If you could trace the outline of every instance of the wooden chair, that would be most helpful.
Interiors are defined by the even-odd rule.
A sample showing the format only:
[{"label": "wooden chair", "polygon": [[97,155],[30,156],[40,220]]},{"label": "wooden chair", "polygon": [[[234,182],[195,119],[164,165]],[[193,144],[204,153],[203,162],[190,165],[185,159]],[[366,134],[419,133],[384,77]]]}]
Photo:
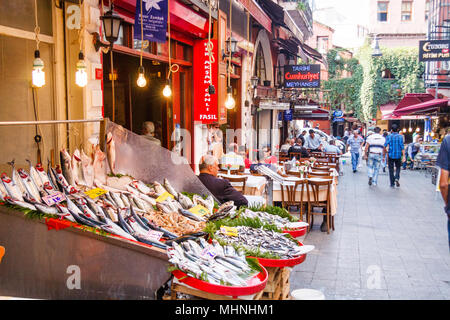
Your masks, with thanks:
[{"label": "wooden chair", "polygon": [[[240,169],[231,169],[230,172],[230,174],[239,174],[240,171],[241,173]],[[217,172],[221,173],[228,174],[228,170],[224,170],[220,168],[219,167],[219,171]]]},{"label": "wooden chair", "polygon": [[318,177],[326,179],[331,179],[333,178],[329,172],[317,171],[311,171],[313,172],[308,172],[307,175],[308,178],[313,177]]},{"label": "wooden chair", "polygon": [[245,190],[246,182],[248,178],[248,176],[243,176],[238,178],[230,177],[223,177],[221,178],[228,180],[231,184],[231,182],[242,183],[243,183],[242,188],[241,190],[241,187],[234,187],[236,190],[241,191],[242,194],[245,194]]},{"label": "wooden chair", "polygon": [[285,175],[290,176],[294,176],[300,178],[301,178],[301,174],[300,171],[289,171],[285,173],[287,174]]},{"label": "wooden chair", "polygon": [[289,158],[289,160],[293,157],[295,157],[297,161],[298,160],[301,159],[302,153],[300,152],[291,152],[291,158]]},{"label": "wooden chair", "polygon": [[[331,199],[330,194],[331,190],[332,180],[327,181],[308,181],[307,185],[308,189],[308,216],[307,214],[308,219],[307,223],[309,224],[307,231],[309,232],[314,222],[313,219],[314,215],[321,215],[327,217],[327,233],[329,234],[330,227],[335,231],[334,224],[334,216],[331,215]],[[319,197],[320,191],[320,187],[326,186],[326,201],[320,201]],[[313,208],[319,207],[326,212],[313,212]]]},{"label": "wooden chair", "polygon": [[279,160],[279,162],[284,162],[290,160],[290,159],[287,153],[280,153],[278,158]]},{"label": "wooden chair", "polygon": [[310,155],[315,158],[322,158],[324,155],[324,153],[320,152],[311,152]]},{"label": "wooden chair", "polygon": [[329,172],[329,167],[311,167],[311,171],[312,170],[318,171]]},{"label": "wooden chair", "polygon": [[[306,205],[306,199],[304,199],[304,193],[307,187],[307,180],[302,180],[300,181],[296,181],[294,185],[286,185],[280,184],[281,188],[282,207],[286,209],[290,212],[290,207],[292,206],[299,207],[300,213],[300,218],[303,222],[303,206]],[[300,191],[300,199],[296,199],[296,191]],[[287,195],[287,199],[285,199],[285,194],[284,190],[286,190]],[[300,186],[300,189],[297,187]]]}]

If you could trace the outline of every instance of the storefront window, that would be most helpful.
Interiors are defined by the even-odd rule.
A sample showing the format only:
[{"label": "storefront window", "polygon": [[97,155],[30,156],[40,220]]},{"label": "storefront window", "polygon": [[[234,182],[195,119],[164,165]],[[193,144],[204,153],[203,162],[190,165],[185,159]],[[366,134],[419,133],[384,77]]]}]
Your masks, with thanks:
[{"label": "storefront window", "polygon": [[254,74],[255,75],[259,78],[260,83],[262,83],[262,81],[266,80],[266,72],[264,56],[263,51],[261,45],[259,45],[257,50],[256,57],[256,62]]},{"label": "storefront window", "polygon": [[429,15],[430,5],[430,1],[428,0],[426,1],[425,10],[425,19],[427,22]]}]

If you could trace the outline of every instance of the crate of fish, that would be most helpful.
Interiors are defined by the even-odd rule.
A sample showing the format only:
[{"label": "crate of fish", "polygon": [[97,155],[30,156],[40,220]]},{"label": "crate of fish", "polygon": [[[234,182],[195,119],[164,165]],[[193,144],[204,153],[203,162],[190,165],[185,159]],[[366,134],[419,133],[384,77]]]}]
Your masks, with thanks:
[{"label": "crate of fish", "polygon": [[258,219],[262,221],[263,223],[272,224],[281,229],[283,233],[289,233],[293,238],[299,237],[305,235],[308,225],[308,223],[300,221],[291,221],[287,218],[282,217],[278,215],[259,210],[258,211],[245,208],[239,213],[239,217]]},{"label": "crate of fish", "polygon": [[257,258],[261,265],[265,267],[289,267],[297,265],[303,262],[306,258],[307,253],[314,249],[314,246],[308,245],[304,245],[287,234],[261,228],[254,228],[246,226],[240,226],[230,227],[224,226],[215,232],[213,237],[218,240],[221,244],[233,246],[237,250],[241,249],[245,251],[246,256]]},{"label": "crate of fish", "polygon": [[215,294],[235,297],[255,294],[263,290],[266,286],[268,275],[266,270],[260,265],[256,259],[247,258],[243,250],[236,250],[231,246],[221,246],[218,242],[214,240],[210,243],[200,237],[197,241],[189,240],[179,243],[173,242],[171,247],[167,251],[171,265],[169,269],[177,279],[180,282],[196,289]]}]

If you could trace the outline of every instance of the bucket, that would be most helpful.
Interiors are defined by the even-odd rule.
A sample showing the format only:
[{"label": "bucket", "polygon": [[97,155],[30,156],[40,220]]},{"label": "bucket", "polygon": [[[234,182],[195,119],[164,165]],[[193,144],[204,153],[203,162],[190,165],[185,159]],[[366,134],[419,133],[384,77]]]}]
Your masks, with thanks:
[{"label": "bucket", "polygon": [[325,296],[321,291],[313,289],[296,289],[291,292],[291,297],[292,295],[293,300],[325,300]]}]

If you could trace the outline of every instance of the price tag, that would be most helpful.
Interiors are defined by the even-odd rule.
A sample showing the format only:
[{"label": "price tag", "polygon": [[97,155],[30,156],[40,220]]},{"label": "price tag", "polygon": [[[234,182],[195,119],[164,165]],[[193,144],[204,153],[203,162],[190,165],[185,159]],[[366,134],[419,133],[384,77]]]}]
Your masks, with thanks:
[{"label": "price tag", "polygon": [[83,192],[91,198],[94,199],[102,195],[107,193],[109,191],[99,188],[96,188],[89,190],[85,192]]},{"label": "price tag", "polygon": [[174,198],[175,197],[168,192],[165,192],[159,196],[156,200],[156,202],[160,202],[159,203],[163,202],[169,197],[171,197],[173,200]]},{"label": "price tag", "polygon": [[66,199],[64,194],[60,192],[56,192],[52,194],[42,197],[42,200],[48,205],[46,206],[51,206],[55,204],[59,203],[65,200]]},{"label": "price tag", "polygon": [[238,234],[238,229],[235,227],[221,226],[220,229],[221,233],[228,236],[237,236]]},{"label": "price tag", "polygon": [[198,217],[202,217],[208,214],[209,214],[209,210],[203,206],[201,205],[197,205],[187,210],[190,212],[198,216]]},{"label": "price tag", "polygon": [[163,234],[163,232],[156,231],[154,230],[149,230],[147,234],[151,239],[155,241],[159,241],[161,238]]},{"label": "price tag", "polygon": [[210,245],[209,246],[203,249],[201,253],[201,257],[205,259],[210,260],[214,259],[215,256],[217,256],[217,253],[214,247]]}]

